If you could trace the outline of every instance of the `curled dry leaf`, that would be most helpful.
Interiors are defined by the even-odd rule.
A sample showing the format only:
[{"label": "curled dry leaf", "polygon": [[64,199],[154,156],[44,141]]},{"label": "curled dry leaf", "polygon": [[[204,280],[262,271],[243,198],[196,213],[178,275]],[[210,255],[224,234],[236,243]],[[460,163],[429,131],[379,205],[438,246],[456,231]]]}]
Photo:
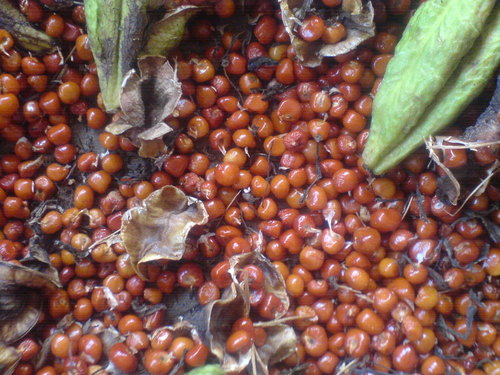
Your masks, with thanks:
[{"label": "curled dry leaf", "polygon": [[148,38],[144,47],[141,53],[142,56],[155,55],[168,56],[169,52],[179,44],[184,34],[186,22],[201,9],[199,7],[191,5],[186,5],[184,6],[179,6],[168,12],[158,21],[153,24],[150,28]]},{"label": "curled dry leaf", "polygon": [[[229,373],[240,372],[246,368],[249,373],[256,375],[267,375],[269,365],[279,362],[291,354],[295,347],[297,338],[293,328],[281,322],[279,318],[283,317],[290,306],[283,279],[266,257],[258,251],[234,256],[229,259],[230,265],[230,272],[233,282],[223,293],[222,298],[206,306],[205,313],[208,318],[208,327],[206,334],[212,352],[219,360],[223,370]],[[266,330],[267,336],[266,343],[259,347],[253,345],[247,352],[227,353],[225,349],[225,344],[231,332],[233,323],[240,317],[249,317],[250,311],[248,285],[245,277],[241,283],[238,279],[242,269],[251,264],[259,266],[265,274],[265,288],[267,292],[273,293],[282,301],[284,308],[282,312],[278,313],[275,320],[263,322],[260,326]],[[257,327],[260,323],[254,323]]]},{"label": "curled dry leaf", "polygon": [[130,257],[131,263],[141,277],[148,279],[145,264],[149,262],[168,260],[178,260],[182,258],[186,248],[185,242],[189,232],[194,226],[206,224],[208,220],[208,215],[202,203],[195,199],[187,196],[179,189],[170,184],[150,194],[140,205],[125,212],[122,220],[121,235],[124,245]]},{"label": "curled dry leaf", "polygon": [[13,347],[10,347],[4,343],[0,342],[0,374],[5,375],[9,375],[13,373],[17,364],[20,360],[21,356],[19,352]]},{"label": "curled dry leaf", "polygon": [[134,69],[130,70],[125,76],[121,87],[120,100],[121,111],[117,114],[118,119],[106,127],[106,131],[116,135],[126,134],[139,149],[138,154],[142,157],[149,157],[154,158],[166,152],[167,148],[162,137],[173,130],[165,121],[165,118],[172,114],[182,94],[180,83],[177,79],[175,70],[165,58],[160,56],[147,56],[138,60],[139,73]]},{"label": "curled dry leaf", "polygon": [[343,0],[341,9],[334,8],[328,9],[328,12],[324,18],[329,23],[341,22],[346,28],[347,34],[345,39],[337,43],[329,44],[319,40],[311,43],[303,40],[298,36],[297,32],[301,22],[311,7],[313,1],[293,0],[279,0],[280,7],[282,14],[283,22],[288,33],[297,56],[304,66],[315,67],[321,63],[323,57],[331,57],[345,54],[353,50],[364,41],[370,38],[375,34],[374,9],[371,1],[355,0]]},{"label": "curled dry leaf", "polygon": [[46,274],[21,265],[0,261],[0,340],[8,344],[17,341],[29,332],[38,321],[41,313],[41,299],[40,290],[49,291],[54,290],[61,285],[58,279],[56,280]]}]

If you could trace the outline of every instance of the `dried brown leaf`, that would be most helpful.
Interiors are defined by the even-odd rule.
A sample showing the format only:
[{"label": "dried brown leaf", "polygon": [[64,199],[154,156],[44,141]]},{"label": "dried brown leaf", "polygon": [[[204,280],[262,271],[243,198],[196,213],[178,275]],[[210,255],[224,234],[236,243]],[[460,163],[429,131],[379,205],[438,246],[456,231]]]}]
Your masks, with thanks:
[{"label": "dried brown leaf", "polygon": [[143,157],[149,157],[154,158],[166,152],[167,148],[162,138],[173,129],[163,120],[172,114],[182,94],[180,83],[177,79],[175,70],[163,56],[147,56],[138,60],[138,73],[134,70],[129,71],[125,76],[121,88],[120,101],[121,111],[114,122],[107,126],[106,130],[116,135],[125,133],[139,149],[138,154]]},{"label": "dried brown leaf", "polygon": [[177,260],[181,259],[186,249],[186,239],[190,230],[196,225],[206,224],[208,220],[208,215],[202,203],[197,200],[187,196],[179,189],[170,184],[152,193],[142,202],[141,206],[132,208],[125,213],[122,220],[121,235],[124,245],[130,257],[131,263],[141,277],[148,279],[145,263],[164,260]]},{"label": "dried brown leaf", "polygon": [[361,0],[344,0],[342,4],[342,9],[337,11],[334,7],[326,17],[327,22],[331,23],[340,22],[346,27],[347,33],[346,38],[338,43],[330,44],[325,43],[320,40],[311,43],[304,41],[298,37],[297,31],[304,17],[308,7],[303,0],[279,0],[283,20],[286,30],[289,35],[296,54],[302,64],[311,67],[315,67],[319,65],[324,57],[331,57],[341,55],[349,52],[353,50],[364,41],[370,38],[375,34],[374,9],[371,1],[364,2]]}]

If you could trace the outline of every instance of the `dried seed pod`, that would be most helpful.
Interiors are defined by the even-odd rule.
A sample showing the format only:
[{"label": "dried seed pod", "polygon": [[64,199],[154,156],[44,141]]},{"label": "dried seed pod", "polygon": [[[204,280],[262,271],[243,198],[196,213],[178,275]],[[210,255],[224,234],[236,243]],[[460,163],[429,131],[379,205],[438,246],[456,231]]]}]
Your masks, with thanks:
[{"label": "dried seed pod", "polygon": [[186,239],[190,230],[196,225],[206,224],[208,220],[208,215],[202,203],[195,199],[187,196],[178,188],[168,185],[152,193],[142,202],[141,206],[130,209],[124,215],[122,220],[121,235],[124,245],[130,257],[131,263],[141,277],[148,279],[146,266],[147,262],[166,260],[177,260],[181,259],[186,249]]},{"label": "dried seed pod", "polygon": [[5,29],[11,33],[19,45],[33,53],[37,54],[41,54],[49,52],[55,48],[55,40],[50,37],[41,31],[34,28],[31,25],[22,13],[18,9],[14,8],[8,0],[0,0],[0,28]]},{"label": "dried seed pod", "polygon": [[[246,368],[251,359],[251,355],[250,351],[239,353],[230,354],[226,352],[225,347],[226,340],[230,335],[233,323],[240,317],[244,316],[248,316],[250,309],[248,298],[244,298],[241,288],[236,287],[236,283],[226,289],[219,300],[213,302],[206,306],[205,311],[208,323],[206,334],[211,351],[219,360],[224,371],[229,372],[238,372]],[[231,314],[226,313],[231,310]]]},{"label": "dried seed pod", "polygon": [[[219,360],[223,370],[229,373],[239,372],[248,367],[250,371],[267,375],[269,366],[282,360],[291,354],[295,347],[297,338],[293,328],[283,323],[280,319],[287,312],[289,305],[289,301],[284,282],[282,277],[267,258],[259,252],[253,252],[234,256],[229,259],[230,265],[229,272],[233,280],[232,285],[224,290],[222,298],[207,305],[204,310],[207,321],[206,337],[212,352]],[[257,265],[263,272],[265,277],[264,288],[267,292],[275,294],[280,300],[284,307],[283,311],[277,313],[274,320],[254,323],[254,327],[264,328],[266,335],[266,342],[259,346],[252,342],[249,350],[229,353],[226,346],[227,341],[232,332],[234,322],[241,317],[249,317],[250,311],[248,277],[239,278],[240,274],[244,267],[250,265]],[[231,314],[226,313],[231,310]]]},{"label": "dried seed pod", "polygon": [[21,265],[0,261],[0,340],[8,344],[17,341],[28,333],[38,321],[41,313],[41,299],[40,290],[52,291],[61,286],[59,280],[39,271]]},{"label": "dried seed pod", "polygon": [[0,370],[3,375],[11,375],[14,371],[16,367],[20,360],[21,356],[19,352],[13,347],[10,347],[0,341]]},{"label": "dried seed pod", "polygon": [[288,310],[290,303],[284,280],[282,276],[272,264],[268,258],[259,252],[256,251],[252,252],[233,256],[229,259],[230,267],[231,267],[229,271],[234,282],[243,288],[244,286],[239,276],[246,265],[256,265],[261,269],[265,276],[264,288],[266,292],[271,293],[278,297],[283,305],[283,311],[278,313],[274,318],[281,318]]},{"label": "dried seed pod", "polygon": [[303,40],[298,36],[297,32],[299,25],[312,3],[311,1],[293,0],[280,0],[279,2],[286,30],[289,35],[296,54],[302,64],[312,67],[318,66],[321,62],[323,57],[336,56],[348,53],[356,48],[359,44],[373,36],[375,34],[374,9],[371,1],[365,2],[361,0],[343,0],[341,10],[332,8],[327,18],[327,22],[338,22],[344,25],[347,33],[345,39],[335,43],[326,43],[320,39],[311,43]]},{"label": "dried seed pod", "polygon": [[162,153],[166,152],[166,146],[163,140],[163,136],[172,131],[171,127],[164,122],[165,118],[172,114],[181,96],[182,92],[180,84],[176,77],[176,72],[164,57],[156,56],[148,56],[138,60],[139,73],[131,69],[124,77],[119,98],[121,109],[118,115],[118,119],[106,127],[106,131],[116,135],[126,134],[139,149],[138,154],[142,157],[156,157]]}]

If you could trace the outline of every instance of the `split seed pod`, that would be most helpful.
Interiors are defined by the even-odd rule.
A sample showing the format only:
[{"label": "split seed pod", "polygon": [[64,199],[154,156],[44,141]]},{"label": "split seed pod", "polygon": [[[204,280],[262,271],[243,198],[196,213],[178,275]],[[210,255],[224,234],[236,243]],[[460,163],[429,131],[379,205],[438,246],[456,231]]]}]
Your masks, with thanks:
[{"label": "split seed pod", "polygon": [[25,336],[35,325],[38,321],[41,313],[42,300],[40,290],[49,291],[53,291],[58,287],[62,287],[58,279],[52,277],[48,274],[21,265],[0,261],[0,341],[9,344],[14,342]]},{"label": "split seed pod", "polygon": [[124,245],[130,257],[131,263],[138,274],[143,278],[148,279],[146,263],[155,261],[180,260],[186,249],[186,239],[193,226],[206,224],[208,220],[208,215],[202,203],[195,199],[187,196],[179,189],[170,184],[150,194],[151,195],[142,202],[141,206],[132,208],[125,213],[122,220],[121,235]]},{"label": "split seed pod", "polygon": [[286,30],[289,35],[296,54],[301,63],[310,67],[317,67],[321,62],[323,57],[330,57],[345,54],[353,50],[360,44],[371,37],[375,34],[374,11],[371,1],[355,0],[344,0],[340,9],[335,8],[331,9],[325,20],[332,23],[339,22],[345,26],[346,30],[346,35],[345,39],[333,44],[324,42],[320,39],[314,42],[307,42],[303,40],[297,35],[297,31],[306,14],[309,10],[308,8],[312,5],[312,1],[294,0],[279,0],[280,8],[283,16],[283,20]]},{"label": "split seed pod", "polygon": [[175,70],[163,56],[148,56],[138,60],[138,73],[134,68],[125,75],[121,88],[120,101],[121,110],[118,114],[118,119],[106,127],[106,131],[116,135],[126,134],[139,149],[138,154],[142,157],[148,157],[155,158],[168,150],[162,138],[173,130],[164,120],[172,114],[182,94],[181,85],[177,79]]},{"label": "split seed pod", "polygon": [[[268,375],[268,366],[279,362],[291,354],[295,347],[297,339],[293,328],[285,324],[280,320],[289,308],[289,301],[285,287],[284,280],[268,259],[258,251],[233,256],[229,259],[230,265],[229,272],[233,280],[232,284],[224,290],[221,299],[213,302],[205,307],[204,311],[208,319],[206,334],[212,353],[219,359],[223,370],[229,373],[236,373],[246,369],[250,373],[256,375]],[[231,332],[234,322],[240,317],[249,317],[250,313],[248,278],[243,277],[241,282],[240,274],[246,265],[257,265],[263,272],[265,276],[264,288],[267,292],[275,294],[281,301],[283,309],[277,312],[274,320],[253,323],[255,327],[264,328],[267,336],[265,343],[261,346],[251,345],[250,349],[244,352],[228,353],[226,349],[226,342]]]}]

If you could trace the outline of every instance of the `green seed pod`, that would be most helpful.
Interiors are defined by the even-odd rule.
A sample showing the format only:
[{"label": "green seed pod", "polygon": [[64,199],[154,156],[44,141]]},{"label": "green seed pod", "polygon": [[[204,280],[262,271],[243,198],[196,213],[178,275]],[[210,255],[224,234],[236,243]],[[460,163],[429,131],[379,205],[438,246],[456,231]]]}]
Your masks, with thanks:
[{"label": "green seed pod", "polygon": [[462,61],[445,86],[437,96],[438,100],[428,108],[426,112],[419,121],[415,129],[394,149],[379,163],[372,169],[375,174],[382,174],[403,160],[424,142],[424,138],[437,133],[452,123],[465,107],[469,105],[482,91],[500,63],[500,2],[494,9],[487,21],[484,29],[472,48]]},{"label": "green seed pod", "polygon": [[124,76],[134,65],[143,42],[143,36],[148,20],[147,16],[148,0],[85,0],[84,4],[87,23],[88,36],[97,67],[101,92],[106,111],[114,111],[119,107],[120,89]]},{"label": "green seed pod", "polygon": [[367,168],[381,170],[377,166],[386,158],[389,153],[411,134],[415,127],[419,125],[419,120],[429,106],[434,102],[441,99],[437,96],[463,57],[470,49],[484,27],[496,0],[429,0],[420,6],[410,20],[396,49],[394,56],[388,65],[385,76],[374,100],[370,135],[362,156]]},{"label": "green seed pod", "polygon": [[219,365],[204,365],[206,366],[199,367],[192,370],[187,373],[186,375],[224,375],[226,374]]}]

